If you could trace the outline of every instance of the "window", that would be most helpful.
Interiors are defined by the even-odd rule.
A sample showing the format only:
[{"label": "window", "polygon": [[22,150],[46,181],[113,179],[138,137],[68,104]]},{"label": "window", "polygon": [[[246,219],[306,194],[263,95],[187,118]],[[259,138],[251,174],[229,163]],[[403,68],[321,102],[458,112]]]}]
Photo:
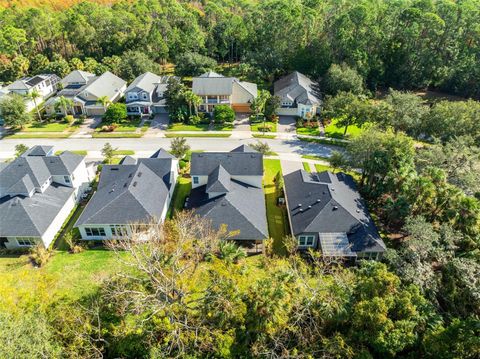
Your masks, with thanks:
[{"label": "window", "polygon": [[32,246],[36,244],[36,240],[34,238],[28,237],[23,237],[21,238],[17,238],[17,242],[19,246]]},{"label": "window", "polygon": [[111,225],[110,227],[112,234],[113,237],[124,237],[128,235],[127,229],[125,226],[121,225]]},{"label": "window", "polygon": [[93,236],[105,236],[105,232],[104,228],[92,228],[88,227],[86,228],[85,229],[86,235],[90,237]]},{"label": "window", "polygon": [[194,184],[198,184],[199,182],[199,178],[197,176],[193,176],[193,182]]},{"label": "window", "polygon": [[314,245],[314,241],[315,237],[312,235],[305,235],[303,236],[299,236],[298,240],[299,242],[299,246],[306,246],[310,247]]},{"label": "window", "polygon": [[66,183],[70,183],[70,177],[68,176],[64,176],[64,180]]},{"label": "window", "polygon": [[146,100],[148,97],[146,93],[142,93],[143,100],[144,98]]}]

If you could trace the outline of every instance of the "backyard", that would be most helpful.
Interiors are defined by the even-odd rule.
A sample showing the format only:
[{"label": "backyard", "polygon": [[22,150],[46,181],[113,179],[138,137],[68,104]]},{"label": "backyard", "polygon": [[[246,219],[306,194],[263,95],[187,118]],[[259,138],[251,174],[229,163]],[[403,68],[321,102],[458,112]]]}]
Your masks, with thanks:
[{"label": "backyard", "polygon": [[185,201],[189,194],[191,190],[191,179],[179,176],[175,187],[170,206],[167,213],[167,218],[172,218],[176,211],[181,211],[184,207]]}]

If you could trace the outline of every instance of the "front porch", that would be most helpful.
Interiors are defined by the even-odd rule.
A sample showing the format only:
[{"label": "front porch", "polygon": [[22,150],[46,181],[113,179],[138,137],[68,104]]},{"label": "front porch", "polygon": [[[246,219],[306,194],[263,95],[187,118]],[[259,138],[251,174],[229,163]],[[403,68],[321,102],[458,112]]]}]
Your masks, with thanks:
[{"label": "front porch", "polygon": [[127,115],[149,115],[151,114],[151,110],[150,105],[142,104],[127,104]]}]

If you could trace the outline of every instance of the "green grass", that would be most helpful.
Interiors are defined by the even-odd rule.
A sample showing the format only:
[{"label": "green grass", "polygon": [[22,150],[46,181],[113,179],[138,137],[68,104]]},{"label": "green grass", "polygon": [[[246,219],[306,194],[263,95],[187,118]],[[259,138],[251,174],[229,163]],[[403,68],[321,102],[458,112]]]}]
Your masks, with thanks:
[{"label": "green grass", "polygon": [[314,128],[306,127],[301,127],[296,129],[296,133],[298,134],[305,135],[318,136],[320,135],[320,131],[318,127]]},{"label": "green grass", "polygon": [[92,135],[93,138],[141,138],[143,135],[143,133],[120,132],[119,132],[94,132]]},{"label": "green grass", "polygon": [[78,126],[71,126],[67,123],[61,122],[44,123],[40,123],[36,122],[31,124],[26,125],[22,130],[21,128],[21,132],[62,132],[67,131],[71,132],[78,128]]},{"label": "green grass", "polygon": [[309,142],[315,143],[328,145],[331,146],[345,147],[347,146],[347,142],[335,140],[335,139],[314,138],[311,138],[303,137],[299,136],[298,138],[300,141]]},{"label": "green grass", "polygon": [[[209,129],[209,124],[204,124],[192,125],[180,123],[172,123],[168,126],[167,130],[172,132],[177,131],[208,131]],[[232,131],[234,125],[230,124],[214,124],[212,130],[215,131]]]},{"label": "green grass", "polygon": [[[85,156],[87,155],[87,151],[85,150],[72,150],[67,152],[71,152],[79,155]],[[54,154],[58,156],[59,155],[64,152],[66,152],[62,150],[60,151],[56,151]]]},{"label": "green grass", "polygon": [[[141,118],[137,117],[133,118],[135,119],[128,119],[128,118],[123,121],[117,122],[115,123],[118,127],[115,128],[114,132],[135,132],[136,130],[139,126],[141,122]],[[108,126],[114,123],[111,123],[101,122],[95,130],[97,132],[101,132],[102,125],[103,126]]]},{"label": "green grass", "polygon": [[[325,127],[325,134],[327,137],[338,138],[344,138],[344,134],[343,136],[345,130],[344,126],[342,126],[338,127],[337,124],[338,120],[337,119],[333,119],[329,125]],[[352,125],[348,127],[347,133],[345,137],[349,138],[354,137],[358,135],[362,132],[361,128],[355,125]]]},{"label": "green grass", "polygon": [[34,133],[19,133],[5,136],[4,138],[15,139],[25,139],[44,138],[67,138],[72,134],[70,133],[54,133],[56,132],[50,133],[36,133],[32,132]]},{"label": "green grass", "polygon": [[58,233],[53,243],[53,248],[60,250],[64,250],[65,251],[69,249],[67,244],[64,240],[64,234],[68,233],[73,230],[73,227],[83,211],[86,205],[77,204],[72,211],[62,227]]},{"label": "green grass", "polygon": [[301,163],[303,164],[303,167],[305,171],[310,172],[311,172],[311,168],[309,163],[305,162]]},{"label": "green grass", "polygon": [[264,159],[264,189],[266,201],[267,218],[270,237],[273,238],[273,245],[274,251],[278,254],[285,254],[285,249],[283,243],[283,238],[288,234],[288,227],[285,209],[277,206],[277,197],[274,179],[277,173],[281,171],[281,167],[280,160],[272,159]]},{"label": "green grass", "polygon": [[275,139],[276,137],[276,135],[266,135],[254,133],[252,135],[253,138],[271,139]]},{"label": "green grass", "polygon": [[117,155],[124,155],[122,156],[130,155],[134,155],[135,153],[135,151],[131,150],[116,150],[112,152],[114,153],[112,154]]},{"label": "green grass", "polygon": [[166,133],[165,136],[166,138],[185,137],[215,137],[226,138],[231,136],[231,134],[229,133],[201,133],[195,134],[191,133],[187,134],[173,133]]},{"label": "green grass", "polygon": [[302,158],[307,159],[317,160],[321,160],[325,161],[328,160],[328,157],[324,157],[315,155],[302,155]]},{"label": "green grass", "polygon": [[182,177],[179,176],[176,184],[169,209],[167,213],[167,218],[171,218],[176,211],[181,211],[184,207],[185,201],[191,190],[191,179]]},{"label": "green grass", "polygon": [[[264,125],[263,121],[259,122],[255,122],[250,124],[250,128],[252,132],[263,132],[262,129],[263,125]],[[266,126],[271,128],[270,131],[265,131],[266,133],[271,132],[277,132],[277,123],[275,123],[270,121],[266,121],[265,124]]]}]

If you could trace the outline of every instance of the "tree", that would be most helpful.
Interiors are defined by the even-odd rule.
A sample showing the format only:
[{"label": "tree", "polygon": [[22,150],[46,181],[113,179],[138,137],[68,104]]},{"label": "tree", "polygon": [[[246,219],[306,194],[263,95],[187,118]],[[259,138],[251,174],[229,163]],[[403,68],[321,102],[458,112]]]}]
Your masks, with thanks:
[{"label": "tree", "polygon": [[41,121],[42,117],[41,119],[40,109],[39,109],[37,104],[37,100],[42,97],[40,93],[37,89],[33,89],[29,94],[28,92],[27,98],[32,100],[34,103],[35,108],[37,112],[38,120]]},{"label": "tree", "polygon": [[[179,119],[184,120],[183,116],[184,111],[186,114],[186,109],[188,105],[185,99],[185,94],[189,91],[183,83],[178,79],[172,76],[168,82],[166,91],[164,93],[164,97],[165,97],[169,112],[174,119]],[[180,116],[176,116],[174,115],[179,113],[179,112],[183,115]],[[180,120],[176,122],[181,122]],[[193,95],[192,98],[193,101]]]},{"label": "tree", "polygon": [[16,158],[19,157],[29,149],[26,145],[22,144],[19,144],[15,145],[15,156]]},{"label": "tree", "polygon": [[85,68],[84,62],[80,59],[76,57],[74,57],[69,61],[69,65],[72,70],[84,70]]},{"label": "tree", "polygon": [[160,66],[149,58],[146,54],[140,51],[135,51],[131,50],[125,52],[121,57],[121,61],[118,67],[119,76],[124,79],[128,81],[132,81],[138,76],[146,72],[160,73]]},{"label": "tree", "polygon": [[23,128],[26,124],[30,123],[32,119],[31,114],[27,112],[26,107],[24,100],[20,95],[13,94],[5,97],[0,101],[0,112],[4,121],[5,125],[13,127],[18,127]]},{"label": "tree", "polygon": [[281,171],[280,171],[275,175],[274,180],[277,196],[279,196],[279,197],[284,195],[284,180]]},{"label": "tree", "polygon": [[328,159],[328,160],[330,164],[334,171],[337,169],[342,169],[348,166],[348,160],[343,152],[337,151],[333,151]]},{"label": "tree", "polygon": [[192,52],[186,52],[176,57],[176,62],[175,73],[179,76],[185,77],[186,76],[198,76],[213,69],[217,66],[217,62],[213,59],[207,56]]},{"label": "tree", "polygon": [[69,111],[70,110],[71,110],[74,104],[73,100],[62,95],[63,96],[58,97],[57,101],[55,103],[55,109],[62,109],[64,116],[68,115]]},{"label": "tree", "polygon": [[192,90],[184,90],[183,93],[183,97],[186,102],[187,102],[189,110],[189,116],[193,116],[192,109],[192,105],[194,109],[194,113],[197,114],[198,112],[197,107],[202,103],[202,99],[191,91]]},{"label": "tree", "polygon": [[110,104],[110,100],[108,96],[101,96],[97,99],[97,103],[102,105],[104,109],[104,111],[109,104]]},{"label": "tree", "polygon": [[337,120],[337,124],[344,127],[344,137],[347,133],[349,126],[354,125],[360,126],[366,122],[369,118],[368,103],[365,98],[349,92],[339,92],[335,97],[327,97],[322,114],[325,119],[331,119],[335,118]]},{"label": "tree", "polygon": [[107,164],[111,164],[115,154],[116,148],[113,148],[109,142],[106,142],[102,149],[101,153],[104,158],[104,162]]},{"label": "tree", "polygon": [[336,64],[332,64],[323,78],[320,83],[320,92],[324,93],[331,96],[335,96],[341,92],[349,92],[355,95],[361,95],[364,91],[363,78],[356,70],[350,67],[345,63],[341,63],[340,65]]},{"label": "tree", "polygon": [[244,249],[239,247],[235,243],[231,241],[224,240],[219,242],[218,249],[218,257],[228,263],[237,263],[242,259],[246,258],[246,253]]},{"label": "tree", "polygon": [[[104,116],[103,114],[102,121],[103,121],[107,123],[118,123],[124,121],[127,117],[127,113],[126,104],[122,103],[115,103],[107,107]],[[107,101],[109,100],[107,99],[103,99]]]},{"label": "tree", "polygon": [[270,147],[267,142],[262,142],[258,140],[255,144],[251,144],[251,147],[258,152],[262,153],[264,155],[268,155],[272,152]]},{"label": "tree", "polygon": [[280,107],[281,103],[281,99],[277,96],[269,96],[266,101],[265,104],[264,109],[264,113],[267,118],[271,119],[272,117],[277,115],[277,112]]},{"label": "tree", "polygon": [[187,142],[186,138],[182,137],[177,137],[172,139],[170,144],[171,150],[172,155],[180,159],[184,157],[190,151],[190,147],[187,143]]},{"label": "tree", "polygon": [[228,105],[216,105],[214,108],[213,114],[214,122],[222,124],[226,122],[227,123],[232,123],[235,119],[235,113],[233,109]]}]

